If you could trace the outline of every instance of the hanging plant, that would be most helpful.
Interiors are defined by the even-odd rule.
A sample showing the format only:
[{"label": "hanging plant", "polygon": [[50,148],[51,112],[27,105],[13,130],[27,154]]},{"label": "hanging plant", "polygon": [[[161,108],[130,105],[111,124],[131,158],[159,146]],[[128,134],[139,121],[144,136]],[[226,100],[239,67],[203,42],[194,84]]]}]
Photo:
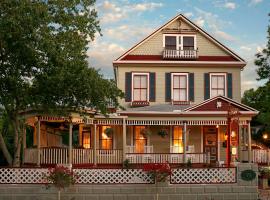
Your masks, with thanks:
[{"label": "hanging plant", "polygon": [[106,128],[104,132],[107,136],[107,137],[111,138],[113,133],[113,130],[110,126],[109,128]]},{"label": "hanging plant", "polygon": [[145,138],[146,138],[151,135],[151,131],[149,129],[145,128],[143,128],[140,133],[141,133],[141,135]]},{"label": "hanging plant", "polygon": [[168,130],[166,129],[162,129],[160,130],[159,130],[157,134],[161,137],[164,138],[167,136],[168,136]]}]

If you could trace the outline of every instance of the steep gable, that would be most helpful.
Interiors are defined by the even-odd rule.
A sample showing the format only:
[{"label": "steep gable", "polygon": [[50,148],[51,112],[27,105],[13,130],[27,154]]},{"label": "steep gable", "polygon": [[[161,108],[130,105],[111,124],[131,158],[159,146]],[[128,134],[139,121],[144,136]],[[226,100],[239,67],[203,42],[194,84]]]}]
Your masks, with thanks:
[{"label": "steep gable", "polygon": [[198,61],[202,61],[212,59],[215,61],[234,61],[245,62],[242,58],[229,49],[199,27],[182,15],[180,14],[155,31],[133,47],[117,59],[116,61],[125,60],[139,60],[142,58],[147,58],[150,60],[162,60],[163,42],[163,34],[177,34],[196,35],[196,45],[198,49]]}]

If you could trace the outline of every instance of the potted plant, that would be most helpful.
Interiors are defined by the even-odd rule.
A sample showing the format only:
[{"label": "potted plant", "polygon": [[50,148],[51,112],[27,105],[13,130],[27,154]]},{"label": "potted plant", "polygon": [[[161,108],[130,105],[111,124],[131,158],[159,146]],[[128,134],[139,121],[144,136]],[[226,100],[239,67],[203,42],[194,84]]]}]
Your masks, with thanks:
[{"label": "potted plant", "polygon": [[158,135],[163,138],[166,138],[164,137],[168,136],[168,130],[164,128],[165,129],[162,129],[158,131]]},{"label": "potted plant", "polygon": [[61,191],[75,184],[76,180],[76,176],[69,168],[62,166],[56,166],[55,168],[49,169],[49,174],[47,175],[45,175],[45,180],[46,188],[49,188],[52,184],[58,191],[58,200],[60,200],[61,196]]},{"label": "potted plant", "polygon": [[106,131],[104,131],[107,136],[107,137],[111,138],[113,133],[113,129],[110,127],[109,127],[104,130]]},{"label": "potted plant", "polygon": [[262,188],[264,189],[268,188],[268,182],[270,178],[270,170],[269,168],[261,167],[259,169],[259,174],[260,178],[262,181]]}]

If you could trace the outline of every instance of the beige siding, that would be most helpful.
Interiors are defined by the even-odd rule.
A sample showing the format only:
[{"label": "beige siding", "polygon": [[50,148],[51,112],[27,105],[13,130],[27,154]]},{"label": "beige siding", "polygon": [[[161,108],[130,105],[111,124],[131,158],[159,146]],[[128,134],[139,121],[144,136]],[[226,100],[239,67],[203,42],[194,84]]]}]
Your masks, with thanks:
[{"label": "beige siding", "polygon": [[224,137],[226,130],[226,126],[220,126],[219,130],[220,142],[220,160],[225,162],[226,160],[226,147],[223,147],[223,143],[225,140],[224,141]]},{"label": "beige siding", "polygon": [[[161,30],[150,39],[145,42],[141,45],[129,53],[131,55],[161,55],[163,48],[163,34],[162,30]],[[199,51],[199,55],[202,56],[225,56],[230,55],[220,47],[218,46],[203,35],[197,31],[196,35],[197,39],[197,46]],[[181,28],[184,29],[192,29],[189,25],[183,22],[181,22]],[[168,26],[167,28],[178,28],[178,23],[176,20],[175,22]]]},{"label": "beige siding", "polygon": [[[128,65],[119,67],[118,87],[123,91],[125,91],[125,72],[130,72],[134,71],[139,72],[156,72],[156,102],[151,102],[151,104],[161,104],[165,103],[165,72],[190,72],[194,73],[194,77],[195,81],[194,83],[195,91],[195,104],[202,102],[204,99],[204,73],[211,72],[225,72],[232,73],[233,79],[233,99],[239,102],[241,101],[241,96],[240,73],[240,68],[230,68],[228,67],[224,68],[220,67],[216,68],[210,67],[172,67],[165,66],[145,67],[147,66],[141,67],[137,67],[133,65]],[[125,107],[128,107],[130,103],[126,103],[123,99],[121,105]]]}]

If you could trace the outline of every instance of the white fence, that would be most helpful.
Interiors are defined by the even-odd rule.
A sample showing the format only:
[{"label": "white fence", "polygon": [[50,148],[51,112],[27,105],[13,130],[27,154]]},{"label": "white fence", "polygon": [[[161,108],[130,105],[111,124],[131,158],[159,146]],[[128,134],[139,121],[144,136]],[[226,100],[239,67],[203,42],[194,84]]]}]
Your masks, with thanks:
[{"label": "white fence", "polygon": [[[176,153],[151,153],[147,154],[133,153],[128,153],[127,152],[126,157],[132,164],[155,163],[172,163],[176,164],[180,163],[184,163],[184,154]],[[186,155],[186,162],[189,158],[191,162],[192,163],[208,163],[209,161],[209,157],[207,154],[203,153],[189,153],[187,154]]]},{"label": "white fence", "polygon": [[171,184],[208,184],[227,183],[237,183],[236,168],[179,168],[177,169],[173,169],[172,171],[171,180]]},{"label": "white fence", "polygon": [[269,150],[257,149],[253,149],[252,152],[252,161],[255,163],[266,163],[264,164],[268,163],[266,164],[270,163],[270,152]]}]

